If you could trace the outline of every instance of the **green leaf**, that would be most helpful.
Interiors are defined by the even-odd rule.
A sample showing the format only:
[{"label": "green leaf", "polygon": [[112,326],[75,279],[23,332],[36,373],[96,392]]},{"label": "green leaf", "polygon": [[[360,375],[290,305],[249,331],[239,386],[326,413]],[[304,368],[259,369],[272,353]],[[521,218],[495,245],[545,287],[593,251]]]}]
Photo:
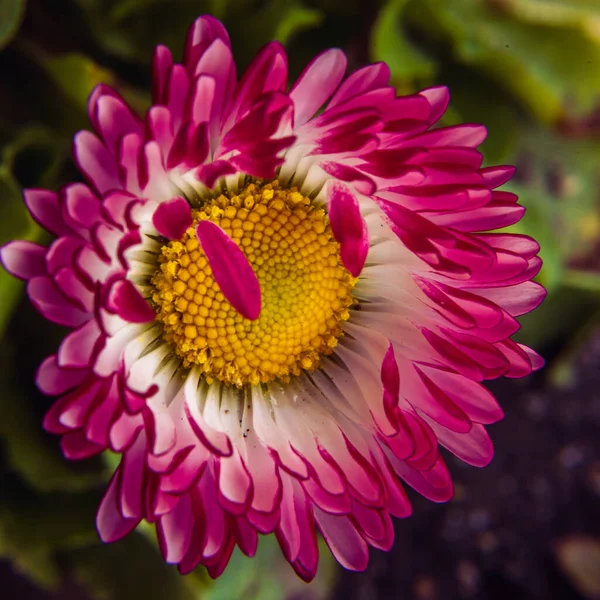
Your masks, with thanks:
[{"label": "green leaf", "polygon": [[539,204],[539,218],[549,223],[552,231],[552,237],[545,245],[556,249],[563,258],[565,264],[579,263],[595,256],[600,238],[600,214],[596,191],[600,182],[600,175],[598,171],[598,157],[600,157],[600,142],[592,139],[574,139],[540,129],[521,128],[521,151],[526,159],[518,172],[526,179],[526,187],[538,189],[537,194],[543,196],[544,201]]},{"label": "green leaf", "polygon": [[86,490],[106,480],[106,472],[94,461],[75,463],[66,461],[59,450],[55,440],[43,433],[39,417],[33,412],[31,403],[21,390],[16,387],[14,380],[13,358],[9,346],[6,342],[0,348],[0,384],[4,392],[0,395],[0,411],[2,415],[0,422],[0,438],[9,468],[33,489],[43,492],[64,491],[77,491]]},{"label": "green leaf", "polygon": [[238,62],[243,69],[261,45],[274,39],[287,43],[297,33],[311,29],[319,25],[324,17],[323,11],[308,6],[300,0],[263,0],[259,2],[251,0],[108,0],[104,3],[93,0],[76,0],[86,15],[91,33],[105,50],[127,60],[149,65],[155,45],[161,43],[167,45],[176,57],[180,55],[188,28],[198,16],[204,13],[212,14],[223,20],[229,31]]},{"label": "green leaf", "polygon": [[[57,552],[82,548],[98,538],[94,528],[96,510],[100,498],[98,494],[72,495],[53,495],[35,496],[26,493],[24,499],[22,491],[19,506],[7,499],[0,507],[0,557],[9,559],[17,570],[25,573],[42,587],[57,587],[60,582],[61,576],[56,559]],[[6,494],[6,488],[2,491]]]},{"label": "green leaf", "polygon": [[229,30],[236,61],[240,70],[246,67],[255,54],[264,44],[273,40],[277,40],[284,44],[289,44],[296,35],[302,32],[316,28],[323,21],[324,15],[321,11],[309,8],[300,0],[267,0],[256,6],[248,5],[245,10],[235,11],[233,4],[225,16],[225,23]]},{"label": "green leaf", "polygon": [[600,3],[596,0],[502,0],[497,4],[501,10],[520,20],[538,24],[543,24],[560,27],[571,26],[579,27],[591,37],[598,37],[597,29],[600,16]]},{"label": "green leaf", "polygon": [[481,123],[488,129],[488,135],[480,148],[485,158],[485,164],[500,164],[513,161],[520,137],[522,124],[517,115],[516,108],[507,96],[502,95],[501,90],[490,90],[489,82],[473,73],[461,71],[453,71],[449,75],[444,73],[444,80],[448,85],[451,92],[451,101],[450,108],[457,114],[451,115],[454,121],[450,124],[445,114],[443,119],[445,125],[469,122]]},{"label": "green leaf", "polygon": [[0,50],[4,47],[11,41],[18,31],[25,13],[26,4],[25,0],[0,0]]},{"label": "green leaf", "polygon": [[600,85],[600,41],[597,36],[592,37],[575,28],[540,25],[521,21],[493,8],[494,3],[474,2],[470,0],[411,0],[409,13],[411,21],[425,35],[430,35],[450,44],[455,57],[459,62],[481,70],[486,76],[497,81],[540,121],[553,123],[564,117],[579,118],[588,114],[596,107]]},{"label": "green leaf", "polygon": [[324,17],[323,13],[316,9],[308,8],[297,0],[285,2],[280,14],[278,22],[275,28],[273,38],[279,41],[283,44],[287,44],[294,36],[302,31],[309,30],[321,24]]},{"label": "green leaf", "polygon": [[76,53],[56,56],[42,56],[42,65],[53,81],[76,106],[82,110],[86,110],[88,97],[93,88],[100,83],[115,85],[115,78],[112,72],[97,65],[86,56]]},{"label": "green leaf", "polygon": [[397,86],[406,88],[415,81],[430,81],[437,71],[436,61],[424,54],[409,42],[402,29],[402,17],[408,0],[388,0],[379,12],[371,33],[371,58],[375,61],[383,61],[389,66],[393,83]]},{"label": "green leaf", "polygon": [[135,111],[141,114],[145,111],[149,104],[149,96],[119,81],[113,72],[96,64],[93,60],[86,55],[75,53],[54,56],[44,54],[38,50],[30,49],[30,53],[40,64],[54,83],[68,100],[79,110],[86,114],[88,100],[90,93],[98,84],[103,83],[116,88]]},{"label": "green leaf", "polygon": [[[203,595],[204,600],[231,600],[241,598],[245,600],[280,600],[303,595],[307,590],[307,585],[298,577],[284,558],[278,543],[274,535],[260,536],[256,557],[248,558],[236,548],[226,570]],[[337,574],[336,563],[325,543],[321,540],[319,545],[320,555],[319,568],[316,578],[309,584],[310,596],[313,600],[321,600],[327,597]]]},{"label": "green leaf", "polygon": [[199,600],[205,596],[192,590],[192,579],[181,576],[174,566],[165,564],[157,549],[142,536],[135,533],[128,535],[125,539],[110,545],[86,548],[70,554],[66,560],[76,578],[86,589],[94,600],[129,600],[136,598],[147,600]]}]

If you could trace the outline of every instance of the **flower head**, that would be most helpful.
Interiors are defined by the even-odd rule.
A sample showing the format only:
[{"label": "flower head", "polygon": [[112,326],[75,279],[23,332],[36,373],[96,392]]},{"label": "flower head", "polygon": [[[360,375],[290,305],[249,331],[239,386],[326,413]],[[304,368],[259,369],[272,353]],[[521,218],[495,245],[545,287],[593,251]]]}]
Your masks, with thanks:
[{"label": "flower head", "polygon": [[153,104],[142,121],[113,89],[100,85],[91,95],[88,112],[96,133],[80,132],[73,143],[76,160],[88,183],[67,185],[59,192],[27,190],[24,198],[33,217],[57,238],[48,248],[24,241],[9,242],[0,254],[7,270],[26,281],[29,298],[45,318],[73,329],[39,369],[37,381],[42,392],[60,397],[45,417],[44,428],[61,436],[67,458],[85,458],[108,448],[123,455],[99,509],[97,524],[102,540],[117,540],[144,519],[155,523],[164,558],[186,572],[202,562],[215,577],[225,568],[235,544],[252,556],[260,533],[275,533],[285,556],[302,578],[312,579],[318,564],[316,530],[320,531],[339,562],[348,569],[364,569],[370,546],[389,550],[394,535],[390,515],[405,517],[411,510],[400,479],[434,502],[451,498],[452,482],[439,450],[440,445],[471,465],[486,466],[494,450],[483,425],[499,420],[503,413],[481,381],[502,376],[521,377],[543,365],[535,352],[509,339],[519,327],[515,317],[536,307],[545,291],[531,280],[540,268],[537,242],[522,235],[489,232],[517,222],[524,213],[514,194],[495,190],[514,174],[511,166],[481,168],[482,125],[434,127],[449,103],[446,88],[432,88],[412,96],[397,98],[384,63],[367,66],[345,78],[345,54],[335,49],[320,54],[288,89],[286,53],[278,43],[267,44],[238,81],[226,31],[215,18],[199,18],[189,32],[182,64],[175,64],[167,48],[157,47],[153,70]]}]

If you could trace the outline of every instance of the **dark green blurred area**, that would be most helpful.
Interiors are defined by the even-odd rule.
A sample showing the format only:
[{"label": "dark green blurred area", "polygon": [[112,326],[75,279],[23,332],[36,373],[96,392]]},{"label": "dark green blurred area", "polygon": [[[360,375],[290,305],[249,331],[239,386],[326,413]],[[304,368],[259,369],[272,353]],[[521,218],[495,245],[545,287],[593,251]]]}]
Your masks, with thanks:
[{"label": "dark green blurred area", "polygon": [[[453,99],[445,123],[477,121],[486,125],[490,133],[483,147],[487,164],[517,164],[518,174],[507,188],[518,192],[528,212],[513,231],[530,234],[541,243],[544,267],[539,277],[550,293],[542,307],[524,319],[519,338],[549,358],[543,384],[557,391],[572,385],[573,361],[600,322],[600,0],[0,0],[0,244],[16,238],[46,242],[48,238],[26,214],[20,193],[23,187],[52,188],[80,178],[70,157],[72,134],[88,125],[85,106],[89,92],[99,81],[113,85],[142,113],[149,102],[150,64],[154,45],[164,43],[179,57],[187,28],[198,15],[208,12],[226,22],[240,73],[260,46],[278,38],[289,51],[292,78],[318,52],[334,45],[346,50],[351,70],[380,59],[389,64],[398,93],[410,93],[433,84],[449,85]],[[322,549],[319,576],[306,587],[283,561],[273,537],[261,540],[258,559],[249,560],[236,553],[223,577],[212,583],[201,569],[184,579],[160,559],[150,527],[113,546],[102,546],[95,537],[94,513],[114,461],[113,457],[71,465],[62,458],[56,441],[41,431],[41,417],[51,402],[37,392],[32,380],[38,363],[56,349],[64,332],[40,318],[24,301],[22,284],[0,270],[0,470],[0,556],[37,587],[62,598],[121,599],[318,599],[330,597],[339,573],[326,548]],[[588,587],[573,583],[581,597],[600,598],[598,542],[582,556]],[[415,588],[398,591],[398,598],[442,600],[451,596],[429,596]]]}]

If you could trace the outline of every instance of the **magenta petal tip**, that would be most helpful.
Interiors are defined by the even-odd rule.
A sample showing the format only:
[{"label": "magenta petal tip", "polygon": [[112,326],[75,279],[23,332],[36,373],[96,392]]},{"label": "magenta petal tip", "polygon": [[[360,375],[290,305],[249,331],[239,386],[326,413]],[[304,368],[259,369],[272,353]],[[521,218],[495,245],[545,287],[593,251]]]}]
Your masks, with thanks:
[{"label": "magenta petal tip", "polygon": [[358,201],[346,186],[340,183],[336,183],[331,186],[329,197],[329,215],[331,227],[334,237],[340,244],[340,255],[343,264],[354,277],[358,277],[365,263],[369,247],[368,229],[360,212]]},{"label": "magenta petal tip", "polygon": [[212,270],[216,281],[225,297],[236,310],[247,319],[255,320],[259,317],[261,308],[261,296],[259,282],[246,257],[242,251],[228,235],[217,225],[210,221],[201,221],[197,226],[196,230],[198,238]]},{"label": "magenta petal tip", "polygon": [[109,293],[107,305],[109,309],[113,311],[122,318],[130,322],[137,323],[144,323],[152,321],[156,315],[152,308],[132,283],[129,280],[123,279],[114,283]]},{"label": "magenta petal tip", "polygon": [[160,234],[169,239],[174,240],[180,239],[193,222],[190,205],[183,197],[179,196],[160,204],[154,213],[152,220],[155,227]]}]

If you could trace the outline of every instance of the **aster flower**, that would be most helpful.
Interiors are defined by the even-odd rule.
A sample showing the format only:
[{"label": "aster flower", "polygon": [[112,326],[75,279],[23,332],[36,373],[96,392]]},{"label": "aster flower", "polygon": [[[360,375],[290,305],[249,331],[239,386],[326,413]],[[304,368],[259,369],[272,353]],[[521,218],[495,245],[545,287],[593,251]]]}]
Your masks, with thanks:
[{"label": "aster flower", "polygon": [[47,248],[25,241],[10,242],[0,252],[5,269],[26,281],[30,301],[48,320],[72,328],[56,353],[41,364],[36,381],[44,393],[60,397],[45,417],[44,428],[60,436],[65,457],[78,460],[110,449],[123,455],[99,508],[97,527],[103,541],[120,539],[145,519],[155,524],[163,557],[186,573],[201,562],[214,578],[224,570],[236,544],[249,556],[255,552],[259,534],[275,533],[286,559],[303,579],[310,580],[318,568],[317,529],[344,568],[360,570],[367,566],[369,546],[389,550],[393,540],[391,516],[406,517],[411,511],[401,480],[434,502],[447,501],[453,487],[439,447],[476,466],[488,465],[494,451],[484,426],[502,418],[502,411],[481,382],[489,378],[525,376],[543,364],[536,353],[509,338],[519,328],[515,317],[535,308],[545,291],[531,280],[540,268],[537,242],[522,235],[489,232],[518,222],[524,211],[514,194],[495,190],[513,175],[511,166],[481,168],[482,156],[476,149],[486,135],[480,124],[435,128],[448,103],[448,90],[440,87],[397,98],[385,64],[368,65],[345,78],[346,58],[337,48],[318,55],[288,88],[286,54],[278,42],[266,45],[238,81],[226,31],[216,19],[204,15],[190,29],[181,65],[174,63],[166,47],[157,47],[153,68],[153,104],[142,121],[113,89],[99,85],[89,99],[89,116],[96,134],[84,131],[74,137],[74,156],[88,183],[67,185],[59,193],[35,188],[24,193],[31,215],[57,239]]}]

